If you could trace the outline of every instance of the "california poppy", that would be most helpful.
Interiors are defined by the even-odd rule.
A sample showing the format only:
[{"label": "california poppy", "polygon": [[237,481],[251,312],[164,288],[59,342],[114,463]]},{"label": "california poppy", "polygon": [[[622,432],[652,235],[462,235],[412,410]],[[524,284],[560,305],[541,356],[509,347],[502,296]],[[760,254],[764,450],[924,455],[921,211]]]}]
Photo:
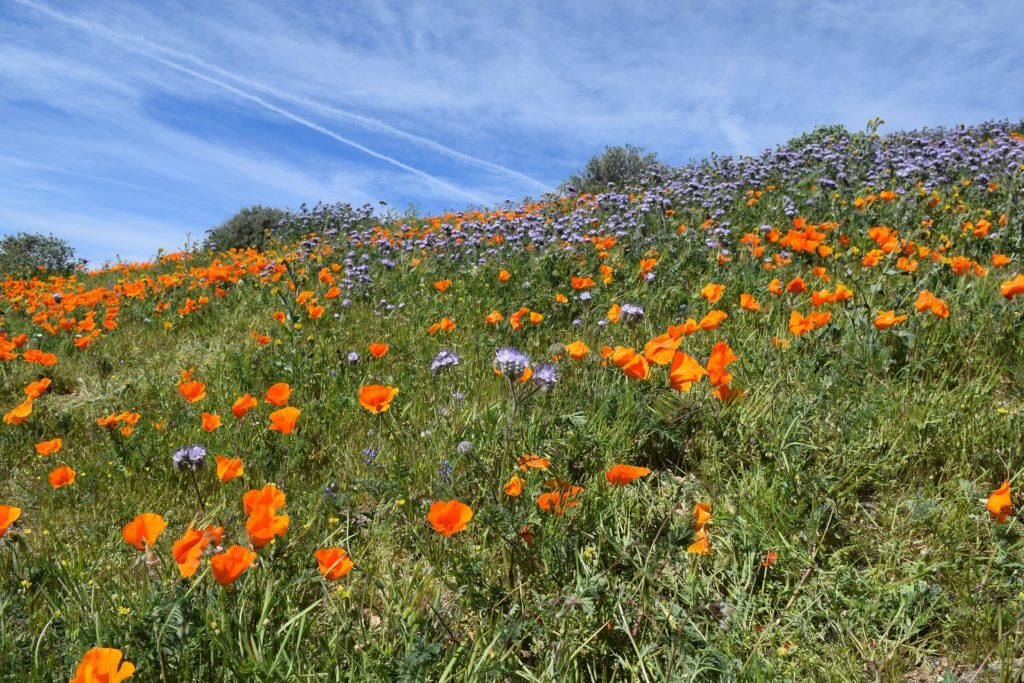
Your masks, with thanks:
[{"label": "california poppy", "polygon": [[269,388],[265,395],[265,400],[273,405],[280,407],[286,405],[291,393],[291,387],[286,383],[276,383]]},{"label": "california poppy", "polygon": [[686,392],[690,390],[693,382],[699,382],[707,373],[704,368],[691,357],[684,352],[678,351],[674,354],[669,371],[669,378],[670,386],[677,391]]},{"label": "california poppy", "polygon": [[605,477],[610,484],[620,486],[626,485],[638,478],[648,476],[652,471],[645,467],[632,466],[623,464],[616,464],[605,473]]},{"label": "california poppy", "polygon": [[35,451],[41,456],[48,456],[56,453],[61,450],[63,442],[60,438],[53,439],[41,442],[35,444]]},{"label": "california poppy", "polygon": [[518,476],[513,475],[504,486],[503,491],[504,489],[505,494],[511,497],[519,497],[523,492],[525,480]]},{"label": "california poppy", "polygon": [[254,397],[247,393],[242,396],[238,397],[233,404],[231,410],[235,417],[239,419],[243,418],[249,411],[258,405],[258,400]]},{"label": "california poppy", "polygon": [[719,341],[714,346],[711,351],[707,364],[707,372],[712,385],[718,387],[731,382],[733,378],[726,368],[730,364],[738,360],[728,345],[724,341]]},{"label": "california poppy", "polygon": [[710,551],[710,542],[708,532],[704,529],[698,529],[695,534],[695,540],[687,547],[687,552],[698,554],[708,554]]},{"label": "california poppy", "polygon": [[254,548],[262,548],[277,536],[283,536],[289,527],[290,517],[286,515],[278,515],[275,508],[269,505],[255,507],[246,521],[246,527]]},{"label": "california poppy", "polygon": [[360,387],[359,396],[359,403],[368,411],[375,414],[383,413],[389,409],[392,401],[399,392],[399,389],[394,387],[381,385],[364,385]]},{"label": "california poppy", "polygon": [[172,546],[172,555],[183,578],[188,578],[194,575],[198,568],[203,551],[210,545],[210,539],[206,533],[196,529],[190,525],[181,539],[177,540]]},{"label": "california poppy", "polygon": [[137,516],[123,527],[122,532],[123,539],[138,550],[145,550],[147,546],[152,546],[168,524],[160,515],[153,513],[144,513]]},{"label": "california poppy", "polygon": [[190,403],[195,403],[206,397],[206,386],[203,382],[195,381],[180,382],[177,388],[180,394]]},{"label": "california poppy", "polygon": [[120,683],[135,674],[135,667],[130,661],[122,661],[124,655],[119,649],[97,647],[91,649],[84,654],[76,670],[75,676],[69,683]]},{"label": "california poppy", "polygon": [[21,509],[17,507],[9,505],[0,505],[0,538],[6,535],[7,531],[10,527],[21,515]]},{"label": "california poppy", "polygon": [[253,489],[246,492],[243,496],[243,508],[246,515],[252,514],[257,508],[267,506],[276,509],[286,506],[286,494],[272,484],[268,484],[261,489]]},{"label": "california poppy", "polygon": [[257,557],[256,553],[238,545],[233,545],[224,552],[213,556],[211,560],[211,568],[214,578],[219,585],[226,586],[237,580],[242,573],[249,569]]},{"label": "california poppy", "polygon": [[998,523],[1002,524],[1006,522],[1006,518],[1013,513],[1013,509],[1010,484],[1009,480],[1005,480],[1001,486],[990,494],[986,502],[986,506]]},{"label": "california poppy", "polygon": [[74,482],[77,474],[75,470],[66,465],[61,465],[50,472],[48,476],[48,480],[51,486],[56,489],[72,485]]},{"label": "california poppy", "polygon": [[285,435],[291,434],[302,411],[294,407],[285,407],[273,412],[269,414],[270,423],[269,430],[278,432]]},{"label": "california poppy", "polygon": [[321,574],[328,580],[336,580],[342,577],[352,569],[354,565],[347,551],[336,547],[318,549],[315,553],[315,557],[318,563],[318,568]]},{"label": "california poppy", "polygon": [[223,484],[244,474],[243,461],[239,458],[229,458],[222,455],[215,456],[217,471],[217,477]]},{"label": "california poppy", "polygon": [[1012,299],[1016,296],[1024,294],[1024,274],[1018,274],[1015,278],[1001,283],[1000,289],[1003,296],[1008,300]]},{"label": "california poppy", "polygon": [[565,346],[566,352],[572,359],[581,359],[585,357],[589,351],[589,347],[582,341],[575,341]]},{"label": "california poppy", "polygon": [[24,423],[32,413],[33,405],[33,399],[30,395],[21,403],[6,413],[3,418],[3,422],[6,424],[19,425]]},{"label": "california poppy", "polygon": [[473,516],[473,511],[469,506],[457,500],[437,501],[432,503],[427,515],[427,519],[436,531],[442,535],[447,537],[464,530]]},{"label": "california poppy", "polygon": [[759,302],[754,297],[748,293],[742,293],[740,296],[740,306],[744,309],[753,312],[760,310],[761,306]]},{"label": "california poppy", "polygon": [[530,469],[548,470],[550,464],[548,460],[531,454],[525,454],[518,459],[518,465],[521,470],[526,471]]},{"label": "california poppy", "polygon": [[901,315],[897,316],[893,310],[887,310],[878,313],[874,320],[874,325],[877,329],[882,330],[887,329],[904,321],[909,317],[906,315]]},{"label": "california poppy", "polygon": [[581,503],[576,497],[585,490],[580,486],[573,486],[566,482],[554,480],[547,484],[552,490],[539,496],[537,502],[540,509],[560,515],[569,508],[577,506]]},{"label": "california poppy", "polygon": [[212,432],[222,425],[222,420],[218,415],[204,412],[201,416],[202,428],[207,432]]},{"label": "california poppy", "polygon": [[368,349],[371,355],[375,358],[380,358],[387,354],[389,349],[389,345],[385,343],[375,342],[369,345]]},{"label": "california poppy", "polygon": [[29,383],[24,389],[25,394],[30,398],[35,399],[42,395],[50,386],[52,382],[49,378],[43,378],[43,379]]},{"label": "california poppy", "polygon": [[644,354],[645,359],[649,362],[658,365],[666,365],[670,363],[676,350],[681,343],[683,339],[674,337],[669,333],[665,333],[652,339],[645,345]]},{"label": "california poppy", "polygon": [[717,302],[724,292],[725,288],[725,285],[715,283],[711,283],[703,287],[700,292],[700,295],[711,303]]},{"label": "california poppy", "polygon": [[434,282],[433,285],[436,290],[443,293],[451,286],[452,282],[449,278],[444,280]]}]

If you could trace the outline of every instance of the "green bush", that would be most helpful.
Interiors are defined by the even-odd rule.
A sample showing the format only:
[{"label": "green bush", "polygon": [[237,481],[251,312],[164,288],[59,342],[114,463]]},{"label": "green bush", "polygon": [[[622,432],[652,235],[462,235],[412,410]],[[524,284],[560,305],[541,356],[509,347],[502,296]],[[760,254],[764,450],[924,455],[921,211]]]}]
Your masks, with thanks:
[{"label": "green bush", "polygon": [[572,176],[565,189],[570,186],[582,192],[606,192],[609,185],[620,187],[627,184],[640,182],[648,175],[661,171],[664,167],[653,153],[645,153],[643,149],[628,145],[623,146],[607,146],[603,154],[592,157],[580,173]]},{"label": "green bush", "polygon": [[240,210],[233,216],[218,226],[207,230],[208,237],[205,242],[206,247],[221,250],[254,247],[260,249],[264,247],[269,236],[288,215],[286,211],[260,205],[255,205]]},{"label": "green bush", "polygon": [[0,241],[0,275],[7,276],[26,277],[43,272],[50,274],[62,274],[71,272],[79,263],[76,259],[74,248],[66,241],[55,236],[36,233],[21,232],[4,236]]}]

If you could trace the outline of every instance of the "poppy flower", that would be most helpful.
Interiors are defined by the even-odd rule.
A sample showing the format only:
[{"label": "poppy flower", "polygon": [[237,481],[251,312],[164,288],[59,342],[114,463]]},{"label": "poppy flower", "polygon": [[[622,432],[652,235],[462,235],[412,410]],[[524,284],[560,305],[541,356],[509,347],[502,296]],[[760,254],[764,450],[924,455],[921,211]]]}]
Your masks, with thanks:
[{"label": "poppy flower", "polygon": [[573,289],[578,291],[592,287],[596,284],[592,278],[586,277],[572,277],[570,283]]},{"label": "poppy flower", "polygon": [[499,311],[495,310],[488,314],[485,318],[485,322],[490,325],[494,325],[502,321],[504,318],[503,314]]},{"label": "poppy flower", "polygon": [[359,403],[368,411],[375,414],[383,413],[389,409],[392,401],[399,392],[398,388],[382,385],[364,385],[360,387],[359,396]]},{"label": "poppy flower", "polygon": [[251,515],[258,507],[270,507],[276,510],[286,505],[286,494],[272,484],[268,484],[261,489],[253,489],[246,492],[243,496],[243,508],[246,515]]},{"label": "poppy flower", "polygon": [[43,378],[43,379],[29,383],[24,389],[25,394],[30,398],[34,399],[40,397],[50,386],[53,382],[48,378]]},{"label": "poppy flower", "polygon": [[23,358],[26,362],[39,364],[46,366],[52,366],[58,361],[57,356],[51,353],[47,353],[37,349],[28,349],[23,354]]},{"label": "poppy flower", "polygon": [[285,435],[291,434],[294,430],[298,418],[302,411],[294,407],[285,407],[273,412],[269,414],[270,423],[269,430],[278,432]]},{"label": "poppy flower", "polygon": [[244,474],[243,461],[239,458],[229,458],[222,455],[215,456],[217,471],[217,477],[223,484]]},{"label": "poppy flower", "polygon": [[130,661],[122,661],[124,655],[119,649],[97,647],[91,649],[84,654],[76,670],[75,676],[69,683],[120,683],[135,674],[135,667]]},{"label": "poppy flower", "polygon": [[211,560],[211,569],[215,580],[222,586],[229,585],[238,579],[241,574],[251,567],[257,557],[256,553],[238,545],[233,545],[224,552],[213,556]]},{"label": "poppy flower", "polygon": [[717,302],[725,291],[725,285],[715,283],[711,283],[703,287],[700,292],[700,296],[712,303]]},{"label": "poppy flower", "polygon": [[909,317],[906,315],[901,315],[897,316],[893,310],[879,312],[874,320],[874,325],[876,329],[882,330],[887,329],[904,321]]},{"label": "poppy flower", "polygon": [[994,267],[1001,267],[1010,263],[1013,260],[1008,256],[1001,254],[995,253],[991,255],[991,261]]},{"label": "poppy flower", "polygon": [[447,279],[443,280],[437,281],[432,284],[437,291],[442,293],[448,290],[452,283],[451,279]]},{"label": "poppy flower", "polygon": [[648,341],[644,349],[644,357],[650,363],[658,365],[666,365],[670,363],[676,350],[681,343],[683,339],[673,337],[668,332]]},{"label": "poppy flower", "polygon": [[177,388],[180,394],[190,403],[195,403],[206,397],[206,386],[203,382],[195,381],[186,381],[178,384]]},{"label": "poppy flower", "polygon": [[519,458],[517,463],[520,470],[527,471],[533,469],[547,470],[550,465],[548,459],[539,457],[531,454],[525,454]]},{"label": "poppy flower", "polygon": [[35,444],[35,449],[38,454],[43,457],[52,455],[60,451],[63,444],[62,439],[58,438],[53,439],[41,442]]},{"label": "poppy flower", "polygon": [[336,580],[347,574],[354,566],[354,565],[347,551],[336,547],[318,549],[314,554],[318,564],[318,568],[321,574],[328,580]]},{"label": "poppy flower", "polygon": [[389,349],[389,345],[385,343],[376,342],[370,344],[368,348],[370,354],[375,358],[380,358],[387,354]]},{"label": "poppy flower", "polygon": [[278,536],[283,536],[289,527],[290,517],[286,515],[278,515],[274,507],[267,505],[255,507],[246,521],[246,527],[253,546],[258,549],[263,547]]},{"label": "poppy flower", "polygon": [[585,358],[590,349],[583,341],[575,341],[565,346],[566,352],[572,359],[580,359]]},{"label": "poppy flower", "polygon": [[432,324],[428,329],[428,333],[433,334],[439,331],[450,331],[456,329],[457,325],[453,320],[448,317],[443,317],[439,322]]},{"label": "poppy flower", "polygon": [[503,489],[506,495],[513,497],[519,497],[523,492],[525,480],[518,476],[513,475],[505,485]]},{"label": "poppy flower", "polygon": [[711,503],[697,502],[694,507],[694,522],[697,529],[702,529],[711,519]]},{"label": "poppy flower", "polygon": [[698,529],[695,534],[695,540],[687,547],[687,552],[698,554],[708,554],[710,551],[710,542],[708,532],[703,529]]},{"label": "poppy flower", "polygon": [[177,540],[172,546],[172,555],[178,567],[182,578],[189,578],[195,574],[199,566],[203,551],[210,545],[210,539],[208,535],[190,525],[181,539]]},{"label": "poppy flower", "polygon": [[237,419],[241,419],[252,409],[258,405],[258,400],[254,397],[247,393],[235,400],[232,406],[231,411]]},{"label": "poppy flower", "polygon": [[928,290],[922,290],[918,295],[915,305],[915,310],[920,312],[929,311],[940,318],[948,318],[949,314],[949,310],[945,301],[935,296]]},{"label": "poppy flower", "polygon": [[730,383],[734,377],[725,368],[730,364],[738,360],[726,342],[720,341],[715,344],[710,354],[707,364],[707,372],[712,385],[718,387]]},{"label": "poppy flower", "polygon": [[791,293],[803,293],[807,291],[807,287],[805,282],[799,275],[790,281],[786,286],[785,291]]},{"label": "poppy flower", "polygon": [[27,397],[24,401],[9,411],[4,415],[3,422],[6,424],[19,425],[24,423],[32,413],[33,403],[33,397]]},{"label": "poppy flower", "polygon": [[610,323],[618,323],[621,317],[621,306],[616,303],[611,306],[607,312],[606,316]]},{"label": "poppy flower", "polygon": [[499,282],[504,283],[510,279],[511,275],[508,271],[503,269],[499,273],[498,278]]},{"label": "poppy flower", "polygon": [[776,295],[780,295],[784,292],[780,280],[776,278],[769,283],[768,290],[770,294]]},{"label": "poppy flower", "polygon": [[269,388],[265,395],[265,400],[273,405],[280,407],[286,405],[291,393],[291,387],[286,383],[276,383]]},{"label": "poppy flower", "polygon": [[1010,280],[1001,283],[1000,289],[1003,296],[1008,300],[1010,300],[1019,295],[1024,294],[1024,274],[1021,274]]},{"label": "poppy flower", "polygon": [[646,380],[650,378],[650,367],[645,357],[639,354],[634,354],[621,366],[624,373],[629,377],[637,379]]},{"label": "poppy flower", "polygon": [[205,412],[201,414],[202,428],[207,432],[212,432],[222,425],[222,419],[217,415]]},{"label": "poppy flower", "polygon": [[576,497],[585,490],[580,486],[572,486],[566,482],[553,481],[548,484],[553,490],[539,496],[537,502],[538,506],[545,511],[561,515],[569,508],[577,506],[581,503]]},{"label": "poppy flower", "polygon": [[123,527],[122,532],[123,539],[138,550],[145,550],[147,546],[152,546],[168,524],[160,515],[153,513],[144,513],[137,516]]},{"label": "poppy flower", "polygon": [[458,532],[465,530],[473,515],[472,508],[457,500],[448,501],[436,501],[432,503],[427,515],[427,519],[436,531],[446,537]]},{"label": "poppy flower", "polygon": [[759,311],[761,307],[760,303],[751,295],[748,293],[741,293],[739,302],[742,309],[753,312]]},{"label": "poppy flower", "polygon": [[48,476],[48,480],[51,486],[56,489],[72,485],[74,482],[77,474],[75,470],[66,465],[61,465],[50,472]]},{"label": "poppy flower", "polygon": [[669,381],[672,388],[678,391],[685,392],[689,391],[693,382],[698,382],[708,373],[693,358],[681,351],[677,351],[674,356],[669,371]]},{"label": "poppy flower", "polygon": [[8,505],[0,505],[0,538],[4,537],[10,527],[21,515],[21,509],[17,507]]},{"label": "poppy flower", "polygon": [[990,512],[999,524],[1005,523],[1007,517],[1013,513],[1013,508],[1011,494],[1011,489],[1009,480],[1005,480],[1001,486],[990,494],[986,502],[986,506]]},{"label": "poppy flower", "polygon": [[605,477],[610,484],[618,486],[623,486],[628,484],[638,478],[648,476],[652,471],[645,467],[632,466],[623,464],[616,464],[605,473]]}]

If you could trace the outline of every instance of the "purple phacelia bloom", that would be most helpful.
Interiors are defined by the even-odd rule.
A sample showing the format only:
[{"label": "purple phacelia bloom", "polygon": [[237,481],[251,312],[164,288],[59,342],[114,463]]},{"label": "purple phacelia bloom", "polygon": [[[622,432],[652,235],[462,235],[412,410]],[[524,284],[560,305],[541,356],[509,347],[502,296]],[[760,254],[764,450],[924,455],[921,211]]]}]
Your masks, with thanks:
[{"label": "purple phacelia bloom", "polygon": [[179,470],[194,470],[202,468],[205,462],[206,452],[205,448],[201,445],[196,444],[183,447],[176,451],[172,456],[173,467]]},{"label": "purple phacelia bloom", "polygon": [[493,362],[493,367],[511,380],[517,380],[524,374],[530,363],[529,357],[521,351],[512,347],[502,347],[496,353]]},{"label": "purple phacelia bloom", "polygon": [[430,372],[435,375],[447,369],[457,366],[461,362],[456,354],[449,350],[441,350],[433,359],[430,366]]},{"label": "purple phacelia bloom", "polygon": [[557,369],[553,364],[546,363],[537,367],[534,371],[532,378],[533,382],[539,386],[545,392],[552,390],[560,378]]}]

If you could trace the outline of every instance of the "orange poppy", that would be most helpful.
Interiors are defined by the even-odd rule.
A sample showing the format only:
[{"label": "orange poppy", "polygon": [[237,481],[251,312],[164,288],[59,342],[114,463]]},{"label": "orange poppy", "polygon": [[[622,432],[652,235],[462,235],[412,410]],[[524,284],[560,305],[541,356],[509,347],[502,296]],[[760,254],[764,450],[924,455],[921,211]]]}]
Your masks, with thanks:
[{"label": "orange poppy", "polygon": [[742,293],[740,296],[740,306],[744,309],[753,312],[760,310],[761,306],[759,302],[754,297],[748,293]]},{"label": "orange poppy", "polygon": [[1016,296],[1024,294],[1024,274],[1021,274],[1010,280],[1001,283],[1000,289],[1003,296],[1008,300],[1012,299]]},{"label": "orange poppy", "polygon": [[504,319],[503,314],[499,311],[495,310],[488,314],[485,318],[485,322],[490,325],[496,324]]},{"label": "orange poppy", "polygon": [[573,289],[576,290],[581,290],[593,287],[596,283],[592,278],[586,277],[572,277],[570,282]]},{"label": "orange poppy", "polygon": [[524,471],[531,469],[547,470],[550,465],[548,459],[529,454],[525,454],[519,458],[517,463],[520,469]]},{"label": "orange poppy", "polygon": [[720,341],[715,344],[711,351],[707,364],[707,372],[712,385],[718,387],[730,383],[734,377],[725,368],[730,364],[738,360],[726,342]]},{"label": "orange poppy", "polygon": [[147,546],[152,546],[168,524],[160,515],[153,513],[144,513],[137,516],[123,527],[122,532],[123,539],[138,550],[145,550]]},{"label": "orange poppy", "polygon": [[222,419],[217,415],[205,412],[201,414],[202,428],[207,432],[212,432],[222,425]]},{"label": "orange poppy", "polygon": [[268,389],[265,395],[265,400],[273,405],[280,407],[286,405],[291,393],[291,389],[288,383],[276,383]]},{"label": "orange poppy", "polygon": [[791,293],[803,293],[807,291],[807,287],[805,282],[799,275],[790,281],[786,286],[785,291]]},{"label": "orange poppy", "polygon": [[53,366],[57,361],[57,356],[51,353],[47,353],[37,349],[28,349],[23,354],[23,358],[26,362],[40,364],[46,366]]},{"label": "orange poppy", "polygon": [[263,547],[273,540],[276,536],[283,536],[289,527],[290,519],[289,515],[277,515],[274,507],[267,505],[255,507],[246,521],[247,532],[254,547],[258,549]]},{"label": "orange poppy", "polygon": [[511,275],[508,271],[503,269],[499,273],[498,278],[499,282],[505,282],[510,279]]},{"label": "orange poppy", "polygon": [[582,359],[587,355],[590,349],[583,341],[576,341],[566,345],[566,352],[572,359]]},{"label": "orange poppy", "polygon": [[214,577],[218,584],[225,586],[230,584],[237,580],[241,574],[251,567],[257,557],[256,553],[238,545],[233,545],[224,552],[213,556],[211,560],[211,567]]},{"label": "orange poppy", "polygon": [[525,480],[518,476],[513,475],[503,487],[505,494],[511,497],[519,497],[523,492]]},{"label": "orange poppy", "polygon": [[41,442],[35,444],[35,451],[41,456],[48,456],[56,453],[60,451],[63,444],[62,439],[58,438],[53,439]]},{"label": "orange poppy", "polygon": [[369,345],[368,349],[371,355],[375,358],[380,358],[387,354],[389,349],[389,345],[385,343],[375,342]]},{"label": "orange poppy", "polygon": [[251,515],[258,507],[270,507],[276,510],[286,505],[286,494],[278,489],[274,484],[268,484],[261,489],[253,489],[246,492],[243,496],[243,508],[246,515]]},{"label": "orange poppy", "polygon": [[91,649],[84,654],[76,670],[75,676],[69,683],[120,683],[135,674],[135,666],[129,661],[122,661],[124,655],[119,649],[97,647]]},{"label": "orange poppy", "polygon": [[717,302],[724,292],[726,287],[723,284],[712,283],[703,287],[700,292],[700,296],[712,303]]},{"label": "orange poppy", "polygon": [[239,458],[229,458],[222,455],[215,456],[217,471],[217,477],[223,484],[244,474],[243,461]]},{"label": "orange poppy", "polygon": [[669,378],[670,386],[677,391],[686,392],[690,390],[692,383],[700,381],[707,373],[700,364],[684,352],[677,351],[673,357],[669,372]]},{"label": "orange poppy", "polygon": [[698,554],[708,554],[710,551],[710,542],[708,532],[703,529],[698,529],[695,534],[695,540],[687,547],[687,552]]},{"label": "orange poppy", "polygon": [[318,549],[315,553],[315,557],[318,563],[318,568],[321,574],[328,580],[336,580],[347,574],[355,566],[346,550],[335,547]]},{"label": "orange poppy", "polygon": [[1013,260],[1008,256],[1001,254],[995,253],[991,255],[991,261],[994,267],[1001,267],[1010,263]]},{"label": "orange poppy", "polygon": [[702,529],[711,519],[711,503],[697,502],[694,507],[694,521],[697,529]]},{"label": "orange poppy", "polygon": [[269,430],[278,432],[285,435],[291,434],[294,430],[298,418],[302,411],[294,407],[285,407],[273,412],[269,414],[270,423]]},{"label": "orange poppy", "polygon": [[427,519],[436,531],[442,535],[447,537],[464,530],[473,516],[473,511],[469,506],[457,500],[437,501],[432,503],[427,515]]},{"label": "orange poppy", "polygon": [[210,540],[208,535],[190,525],[183,537],[175,542],[172,546],[172,555],[183,578],[189,578],[195,574],[199,566],[203,551],[209,546]]},{"label": "orange poppy", "polygon": [[177,388],[180,394],[190,403],[195,403],[206,397],[206,386],[203,382],[195,381],[187,381],[179,384]]},{"label": "orange poppy", "polygon": [[628,484],[638,478],[648,476],[652,471],[645,467],[632,466],[623,464],[616,464],[605,473],[605,477],[610,484],[618,486],[623,486]]},{"label": "orange poppy", "polygon": [[576,497],[585,490],[580,486],[572,486],[566,482],[552,481],[547,484],[554,490],[543,494],[538,497],[537,504],[542,510],[560,515],[569,508],[577,506],[581,503]]},{"label": "orange poppy", "polygon": [[606,315],[608,320],[612,323],[618,323],[620,319],[621,315],[621,309],[620,305],[616,303],[611,306],[608,311]]},{"label": "orange poppy", "polygon": [[56,489],[72,485],[74,482],[77,474],[75,470],[66,465],[61,465],[50,472],[48,476],[48,480],[51,486]]},{"label": "orange poppy", "polygon": [[24,401],[12,409],[4,415],[3,422],[6,424],[19,425],[24,423],[32,412],[33,404],[33,397],[27,397]]},{"label": "orange poppy", "polygon": [[639,354],[634,354],[621,366],[624,373],[628,376],[636,379],[647,380],[650,376],[650,367],[645,357]]},{"label": "orange poppy", "polygon": [[360,387],[359,396],[359,403],[368,411],[375,414],[383,413],[389,409],[392,401],[399,392],[398,388],[382,385],[364,385]]},{"label": "orange poppy", "polygon": [[682,339],[678,337],[674,337],[669,333],[665,333],[651,340],[645,345],[644,354],[645,359],[649,362],[658,365],[666,365],[671,362],[676,350],[681,343]]},{"label": "orange poppy", "polygon": [[909,317],[906,315],[901,315],[897,316],[893,310],[879,312],[874,320],[874,325],[876,329],[882,330],[887,329],[904,321]]},{"label": "orange poppy", "polygon": [[10,527],[21,515],[21,509],[15,506],[7,505],[0,505],[0,538],[6,535],[7,532]]},{"label": "orange poppy", "polygon": [[1006,522],[1006,518],[1013,513],[1013,509],[1010,484],[1009,480],[1005,480],[1001,486],[990,494],[986,502],[986,506],[998,523],[1002,524]]},{"label": "orange poppy", "polygon": [[252,409],[258,405],[258,400],[254,397],[247,393],[236,399],[231,408],[232,412],[237,419],[241,419]]},{"label": "orange poppy", "polygon": [[434,282],[433,285],[436,290],[443,293],[448,290],[452,283],[451,279],[447,279]]},{"label": "orange poppy", "polygon": [[25,394],[30,398],[35,399],[42,395],[50,386],[53,382],[48,378],[43,378],[43,379],[29,383],[24,389]]}]

